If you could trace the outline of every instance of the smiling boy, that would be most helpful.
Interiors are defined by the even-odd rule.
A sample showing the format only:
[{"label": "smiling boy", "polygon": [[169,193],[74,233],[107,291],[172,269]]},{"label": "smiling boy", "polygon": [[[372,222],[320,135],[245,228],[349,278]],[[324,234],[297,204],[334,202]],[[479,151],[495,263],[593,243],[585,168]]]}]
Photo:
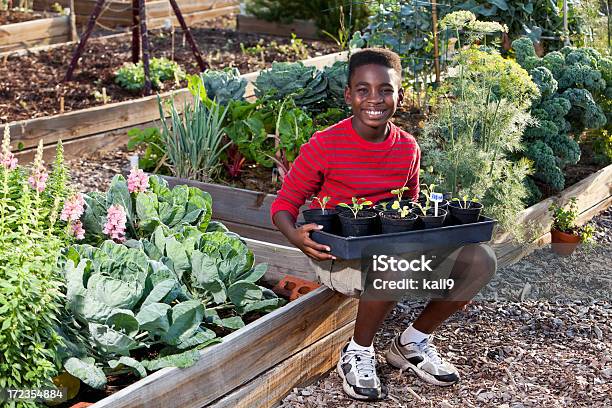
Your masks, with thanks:
[{"label": "smiling boy", "polygon": [[[407,186],[409,198],[414,202],[418,199],[419,185],[420,150],[415,138],[389,121],[404,98],[401,82],[401,63],[397,54],[385,49],[371,48],[353,54],[349,60],[348,81],[345,91],[345,99],[352,109],[353,116],[313,135],[309,142],[303,145],[272,206],[271,213],[273,222],[289,241],[312,259],[319,278],[327,285],[347,295],[360,296],[351,286],[339,287],[338,282],[351,280],[342,278],[363,274],[357,264],[335,259],[329,252],[330,248],[315,242],[310,238],[310,232],[322,228],[314,223],[295,227],[300,205],[313,196],[331,196],[329,206],[351,201],[351,197],[362,197],[374,202],[391,198],[390,190],[403,185]],[[441,358],[431,342],[432,333],[452,314],[467,304],[481,286],[494,274],[496,263],[493,251],[487,245],[468,245],[452,251],[447,258],[452,261],[452,277],[471,283],[453,289],[457,295],[449,300],[431,300],[414,323],[394,339],[386,356],[388,362],[398,368],[413,372],[420,378],[431,384],[443,386],[455,384],[459,379],[459,373],[455,367]],[[360,299],[353,338],[343,347],[337,369],[343,380],[343,389],[351,397],[362,400],[378,400],[387,395],[376,373],[373,339],[388,313],[394,308],[396,302],[392,300],[372,300]]]}]

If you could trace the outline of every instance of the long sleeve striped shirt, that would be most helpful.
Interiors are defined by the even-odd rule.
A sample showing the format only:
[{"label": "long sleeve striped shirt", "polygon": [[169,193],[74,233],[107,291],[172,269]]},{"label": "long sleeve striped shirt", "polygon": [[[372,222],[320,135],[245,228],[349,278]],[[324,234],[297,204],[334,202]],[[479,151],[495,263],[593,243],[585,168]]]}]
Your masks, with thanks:
[{"label": "long sleeve striped shirt", "polygon": [[[413,136],[389,122],[390,130],[388,137],[382,142],[376,143],[366,141],[357,134],[352,125],[352,118],[348,118],[328,128],[313,135],[309,141],[301,147],[300,153],[287,175],[276,199],[271,206],[271,216],[282,210],[288,211],[296,219],[300,208],[312,196],[331,197],[327,207],[331,208],[340,203],[351,203],[353,197],[367,199],[374,202],[392,197],[390,190],[402,187],[405,183],[409,189],[403,196],[417,201],[419,191],[420,148]],[[314,201],[310,208],[316,208],[318,204]]]}]

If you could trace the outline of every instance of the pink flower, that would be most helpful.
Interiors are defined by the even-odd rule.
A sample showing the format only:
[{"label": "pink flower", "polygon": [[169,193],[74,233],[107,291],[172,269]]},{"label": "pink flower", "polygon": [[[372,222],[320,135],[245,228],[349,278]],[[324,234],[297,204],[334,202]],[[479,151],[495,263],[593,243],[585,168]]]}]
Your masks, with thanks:
[{"label": "pink flower", "polygon": [[103,233],[108,235],[114,240],[118,242],[125,242],[125,231],[126,227],[127,219],[125,211],[123,207],[119,205],[112,205],[108,210],[107,215],[107,219],[106,223],[104,227]]},{"label": "pink flower", "polygon": [[148,177],[143,170],[133,167],[128,177],[127,184],[128,182],[128,189],[130,193],[139,192],[145,192],[148,187]]},{"label": "pink flower", "polygon": [[85,235],[85,231],[83,228],[81,221],[76,221],[72,226],[72,232],[76,239],[80,240],[84,239]]},{"label": "pink flower", "polygon": [[81,193],[77,193],[65,201],[60,217],[61,220],[66,221],[76,221],[80,218],[84,211],[85,201]]},{"label": "pink flower", "polygon": [[9,170],[14,170],[17,166],[17,159],[14,155],[10,150],[10,136],[9,127],[7,124],[5,127],[2,145],[0,153],[0,165],[1,165]]},{"label": "pink flower", "polygon": [[39,168],[34,171],[28,180],[31,187],[39,192],[43,192],[46,187],[46,183],[48,176],[44,168]]},{"label": "pink flower", "polygon": [[45,190],[46,186],[46,182],[48,177],[44,164],[43,155],[43,142],[41,138],[38,146],[35,157],[32,169],[32,173],[28,180],[31,187],[40,193]]},{"label": "pink flower", "polygon": [[0,153],[0,164],[9,170],[14,170],[17,166],[17,159],[12,152],[7,152],[6,154]]}]

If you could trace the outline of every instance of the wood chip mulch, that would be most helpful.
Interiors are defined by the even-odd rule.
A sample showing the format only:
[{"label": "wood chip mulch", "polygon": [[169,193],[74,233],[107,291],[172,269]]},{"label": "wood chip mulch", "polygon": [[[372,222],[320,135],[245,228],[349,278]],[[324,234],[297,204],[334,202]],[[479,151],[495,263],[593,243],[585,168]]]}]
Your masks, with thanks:
[{"label": "wood chip mulch", "polygon": [[484,299],[470,305],[467,311],[456,314],[435,334],[435,342],[442,356],[452,362],[461,371],[462,381],[449,389],[427,385],[410,373],[402,373],[386,364],[383,356],[395,334],[399,333],[413,321],[425,304],[421,302],[400,303],[384,323],[375,340],[379,375],[389,389],[389,399],[375,403],[356,402],[345,396],[340,378],[335,370],[312,385],[296,389],[283,400],[282,408],[324,407],[442,407],[493,407],[504,408],[543,407],[612,407],[612,301],[612,206],[590,222],[599,230],[594,248],[579,248],[575,254],[566,258],[557,257],[546,247],[538,250],[514,265],[501,269],[483,294]]}]

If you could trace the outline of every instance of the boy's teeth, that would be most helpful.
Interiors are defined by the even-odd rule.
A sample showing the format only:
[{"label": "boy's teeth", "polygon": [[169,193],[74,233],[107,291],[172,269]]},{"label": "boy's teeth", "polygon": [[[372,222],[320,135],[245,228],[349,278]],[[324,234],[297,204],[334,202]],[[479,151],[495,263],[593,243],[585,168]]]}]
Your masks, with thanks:
[{"label": "boy's teeth", "polygon": [[368,114],[373,115],[380,115],[384,112],[382,111],[366,111]]}]

